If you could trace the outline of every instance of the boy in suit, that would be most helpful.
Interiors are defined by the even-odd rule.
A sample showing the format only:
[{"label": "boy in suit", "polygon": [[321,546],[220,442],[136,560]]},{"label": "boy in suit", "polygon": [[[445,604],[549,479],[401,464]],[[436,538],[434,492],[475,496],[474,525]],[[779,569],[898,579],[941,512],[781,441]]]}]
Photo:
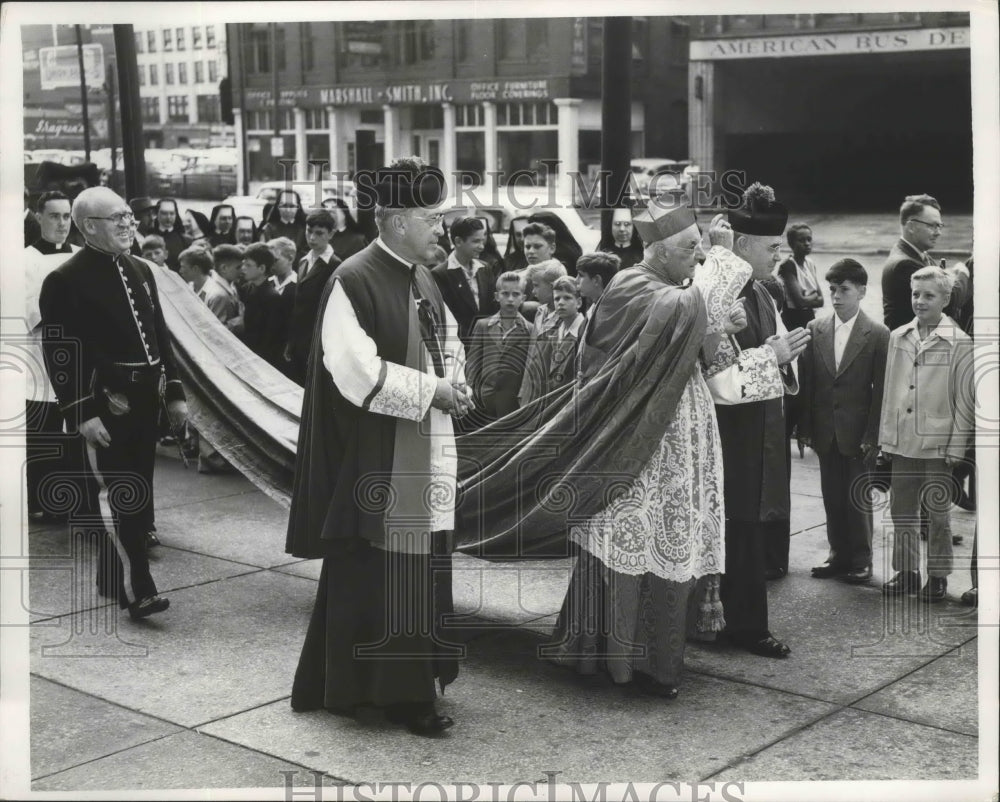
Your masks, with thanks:
[{"label": "boy in suit", "polygon": [[871,319],[859,308],[867,290],[867,273],[863,265],[847,257],[833,264],[826,274],[835,315],[808,322],[811,339],[799,361],[800,400],[799,419],[799,438],[817,452],[820,464],[822,492],[827,519],[829,554],[825,563],[812,569],[814,578],[837,577],[854,584],[869,582],[872,576],[872,509],[865,496],[866,475],[876,454],[889,333],[887,327]]},{"label": "boy in suit", "polygon": [[[926,267],[914,272],[910,280],[914,319],[895,330],[890,335],[879,439],[881,449],[892,460],[891,511],[894,533],[892,568],[898,573],[882,587],[886,596],[918,592],[922,601],[937,602],[945,597],[953,560],[949,514],[954,484],[950,469],[962,460],[973,435],[975,419],[972,379],[974,365],[971,339],[943,311],[950,299],[952,280],[940,267]],[[921,589],[918,511],[920,497],[925,497],[929,521],[927,544],[928,583]]]},{"label": "boy in suit", "polygon": [[581,297],[588,305],[585,315],[588,320],[597,302],[603,294],[610,282],[621,268],[622,264],[621,259],[615,254],[599,251],[594,253],[581,256],[577,263],[577,282]]},{"label": "boy in suit", "polygon": [[243,341],[255,353],[277,368],[281,365],[281,353],[285,342],[286,326],[281,313],[281,299],[268,276],[276,258],[267,244],[259,243],[247,247],[241,269],[248,286],[248,292],[244,314],[244,328]]},{"label": "boy in suit", "polygon": [[522,406],[575,380],[576,355],[583,332],[584,316],[579,311],[581,301],[580,290],[574,277],[562,276],[552,284],[552,302],[554,310],[550,323],[535,340],[535,348],[529,351],[520,398]]},{"label": "boy in suit", "polygon": [[496,312],[497,306],[493,291],[495,283],[491,269],[479,259],[486,245],[486,225],[484,220],[473,217],[465,217],[455,222],[451,229],[453,249],[443,262],[434,267],[432,274],[438,285],[445,302],[459,323],[459,335],[466,348],[475,322]]},{"label": "boy in suit", "polygon": [[518,409],[517,396],[523,378],[530,336],[530,324],[518,311],[524,296],[524,280],[518,273],[510,271],[501,274],[496,283],[495,299],[500,311],[490,317],[476,321],[470,340],[466,376],[472,391],[476,409],[471,415],[480,426]]},{"label": "boy in suit", "polygon": [[287,329],[287,339],[282,356],[285,363],[284,373],[299,384],[304,386],[309,355],[321,297],[325,286],[340,262],[330,243],[336,224],[333,216],[327,209],[318,209],[309,213],[305,221],[305,238],[310,250],[299,262],[295,293]]}]

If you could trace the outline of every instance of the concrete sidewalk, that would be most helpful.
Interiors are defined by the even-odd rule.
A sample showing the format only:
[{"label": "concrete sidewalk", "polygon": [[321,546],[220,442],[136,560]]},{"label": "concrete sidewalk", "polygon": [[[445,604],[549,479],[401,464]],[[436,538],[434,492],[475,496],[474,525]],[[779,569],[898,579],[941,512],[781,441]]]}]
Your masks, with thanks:
[{"label": "concrete sidewalk", "polygon": [[323,712],[293,713],[287,698],[316,589],[319,565],[284,554],[286,512],[240,477],[198,475],[161,451],[156,471],[157,523],[162,546],[153,551],[155,578],[172,607],[165,613],[135,624],[94,595],[93,556],[81,537],[73,541],[63,527],[33,527],[26,538],[30,552],[31,790],[283,788],[289,776],[296,786],[312,786],[316,769],[330,786],[380,781],[493,782],[542,781],[556,771],[558,782],[643,781],[973,780],[979,774],[977,614],[954,601],[968,586],[974,515],[954,510],[954,531],[963,535],[946,603],[930,606],[884,598],[878,589],[887,572],[884,528],[878,525],[873,585],[860,587],[809,578],[809,567],[824,561],[826,544],[816,456],[794,457],[791,575],[770,585],[771,629],[794,650],[788,661],[774,661],[712,644],[690,644],[680,697],[674,702],[634,696],[605,683],[588,683],[537,658],[536,649],[551,628],[568,580],[570,560],[497,565],[456,557],[455,600],[467,619],[460,635],[468,650],[458,682],[448,688],[440,707],[458,722],[441,741],[413,737],[374,714],[355,721]]}]

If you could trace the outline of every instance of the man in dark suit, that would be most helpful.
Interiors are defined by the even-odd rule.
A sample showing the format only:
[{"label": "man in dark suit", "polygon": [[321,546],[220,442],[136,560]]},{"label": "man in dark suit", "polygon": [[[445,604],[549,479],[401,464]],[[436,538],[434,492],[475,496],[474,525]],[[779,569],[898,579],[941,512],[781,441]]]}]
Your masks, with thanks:
[{"label": "man in dark suit", "polygon": [[800,439],[819,454],[822,490],[827,519],[827,533],[830,549],[825,564],[812,568],[813,578],[839,577],[854,584],[868,582],[872,576],[872,510],[865,497],[866,474],[878,451],[878,433],[889,333],[887,328],[866,316],[859,305],[867,290],[867,271],[856,261],[847,257],[833,264],[826,275],[835,314],[808,323],[812,339],[799,360],[800,392],[799,427]]},{"label": "man in dark suit", "polygon": [[284,356],[288,368],[285,374],[301,385],[305,383],[307,364],[322,292],[327,282],[340,262],[329,243],[336,226],[335,219],[327,209],[320,209],[310,212],[306,219],[306,241],[311,250],[299,261],[294,302],[291,313]]},{"label": "man in dark suit", "polygon": [[936,243],[943,228],[939,203],[931,195],[906,196],[900,210],[901,237],[891,250],[882,272],[882,286],[884,323],[891,331],[913,320],[910,279],[913,273],[923,267],[937,264],[928,252]]},{"label": "man in dark suit", "polygon": [[86,440],[88,483],[99,487],[98,503],[106,536],[101,539],[97,583],[100,594],[116,598],[135,620],[166,610],[170,600],[158,596],[147,558],[145,534],[152,516],[153,474],[159,409],[165,405],[173,429],[182,427],[188,413],[173,359],[171,343],[150,264],[128,254],[134,238],[135,218],[124,200],[105,186],[83,190],[73,205],[72,216],[87,245],[45,278],[39,298],[45,362],[62,412],[71,428]]},{"label": "man in dark suit", "polygon": [[486,244],[486,232],[484,220],[473,217],[466,217],[455,222],[450,229],[454,248],[447,261],[435,267],[432,271],[445,302],[458,322],[460,338],[467,349],[474,324],[478,319],[492,315],[498,311],[499,307],[495,298],[495,276],[487,265],[478,259]]}]

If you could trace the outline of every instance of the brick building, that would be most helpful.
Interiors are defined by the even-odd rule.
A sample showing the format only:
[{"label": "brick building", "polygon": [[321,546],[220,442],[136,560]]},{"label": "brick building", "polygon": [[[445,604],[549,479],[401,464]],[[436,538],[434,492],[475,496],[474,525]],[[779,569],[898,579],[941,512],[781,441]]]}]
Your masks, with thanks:
[{"label": "brick building", "polygon": [[[237,134],[245,143],[247,180],[256,181],[283,177],[271,144],[275,138],[274,85],[278,87],[278,132],[282,159],[293,159],[302,171],[308,160],[328,160],[332,170],[352,172],[360,164],[381,164],[399,155],[418,154],[450,171],[461,168],[487,180],[490,173],[527,170],[544,176],[543,160],[559,159],[562,171],[586,171],[600,162],[602,20],[593,18],[463,19],[282,23],[233,24],[227,26]],[[688,25],[680,18],[635,16],[633,24],[632,101],[632,154],[687,158],[687,93]],[[569,184],[563,175],[560,192]]]},{"label": "brick building", "polygon": [[144,140],[147,147],[165,148],[184,147],[235,147],[231,128],[222,123],[219,83],[227,75],[226,24],[145,25],[136,22],[134,28]]}]

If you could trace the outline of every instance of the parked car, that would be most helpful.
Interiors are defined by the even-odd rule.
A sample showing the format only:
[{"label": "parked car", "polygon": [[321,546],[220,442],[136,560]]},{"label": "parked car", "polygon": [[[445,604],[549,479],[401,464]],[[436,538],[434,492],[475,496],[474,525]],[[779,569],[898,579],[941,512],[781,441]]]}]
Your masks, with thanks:
[{"label": "parked car", "polygon": [[356,191],[353,182],[346,180],[341,181],[324,181],[321,185],[322,196],[317,202],[314,182],[302,182],[272,181],[261,184],[255,195],[231,195],[222,202],[234,206],[237,216],[249,216],[259,223],[262,219],[264,207],[277,201],[280,192],[290,189],[298,195],[304,209],[308,210],[319,206],[326,200],[333,198],[341,198],[353,209],[356,204]]},{"label": "parked car", "polygon": [[641,199],[646,200],[670,189],[677,188],[687,188],[689,180],[685,171],[692,163],[688,160],[681,161],[664,158],[638,158],[632,160],[630,166]]},{"label": "parked car", "polygon": [[537,211],[550,212],[560,217],[585,253],[595,251],[600,240],[600,231],[591,226],[581,215],[579,208],[554,197],[547,187],[503,186],[493,192],[483,189],[463,190],[460,199],[453,196],[445,200],[439,209],[449,225],[460,217],[473,216],[488,219],[499,249],[503,253],[506,247],[510,223],[515,219],[526,219]]}]

